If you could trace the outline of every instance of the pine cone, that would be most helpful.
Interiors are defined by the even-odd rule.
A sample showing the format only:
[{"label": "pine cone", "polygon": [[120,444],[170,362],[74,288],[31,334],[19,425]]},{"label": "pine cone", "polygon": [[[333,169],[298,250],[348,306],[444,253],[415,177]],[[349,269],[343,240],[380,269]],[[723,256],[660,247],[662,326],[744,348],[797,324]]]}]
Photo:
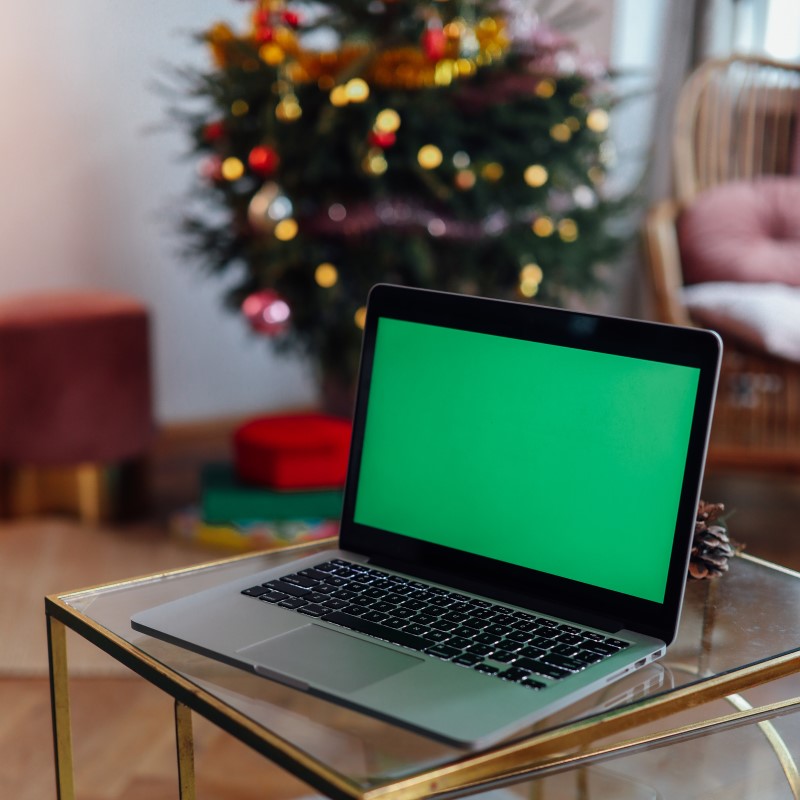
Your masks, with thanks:
[{"label": "pine cone", "polygon": [[729,560],[744,548],[743,546],[730,540],[723,514],[725,509],[722,503],[708,503],[701,500],[698,508],[689,566],[689,577],[697,579],[703,579],[719,576],[728,570]]}]

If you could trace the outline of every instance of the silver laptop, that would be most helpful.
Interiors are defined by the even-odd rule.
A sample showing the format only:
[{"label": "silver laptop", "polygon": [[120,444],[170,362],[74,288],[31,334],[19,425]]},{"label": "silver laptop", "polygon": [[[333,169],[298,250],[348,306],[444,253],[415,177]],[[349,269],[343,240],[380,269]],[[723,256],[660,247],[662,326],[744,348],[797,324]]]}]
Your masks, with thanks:
[{"label": "silver laptop", "polygon": [[493,743],[663,655],[678,625],[722,347],[712,332],[380,284],[370,294],[338,548],[137,613],[131,624],[137,630],[459,746],[476,747]]}]

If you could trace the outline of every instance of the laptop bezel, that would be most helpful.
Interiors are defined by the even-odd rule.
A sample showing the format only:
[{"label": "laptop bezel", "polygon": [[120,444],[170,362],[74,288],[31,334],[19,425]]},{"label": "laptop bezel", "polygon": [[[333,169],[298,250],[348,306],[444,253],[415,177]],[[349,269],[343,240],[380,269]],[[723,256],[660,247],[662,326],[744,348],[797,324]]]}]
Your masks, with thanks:
[{"label": "laptop bezel", "polygon": [[[381,284],[374,287],[368,301],[347,482],[345,488],[340,537],[341,548],[368,556],[375,563],[505,602],[564,617],[609,630],[630,629],[670,642],[674,638],[679,620],[715,396],[721,353],[721,339],[712,331],[565,310],[529,304]],[[381,316],[513,338],[694,367],[699,369],[699,381],[676,520],[675,533],[663,603],[658,603],[474,555],[358,523],[354,519],[378,322]],[[643,519],[641,546],[646,546],[646,523]],[[569,598],[569,602],[553,602],[552,597]]]}]

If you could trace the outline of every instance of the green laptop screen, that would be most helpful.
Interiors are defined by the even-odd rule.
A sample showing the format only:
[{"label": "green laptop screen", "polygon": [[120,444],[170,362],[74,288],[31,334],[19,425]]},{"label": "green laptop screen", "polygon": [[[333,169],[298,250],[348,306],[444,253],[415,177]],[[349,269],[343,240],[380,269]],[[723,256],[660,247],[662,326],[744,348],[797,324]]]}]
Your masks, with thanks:
[{"label": "green laptop screen", "polygon": [[695,368],[385,318],[379,319],[354,516],[358,523],[657,602],[663,602],[699,375]]}]

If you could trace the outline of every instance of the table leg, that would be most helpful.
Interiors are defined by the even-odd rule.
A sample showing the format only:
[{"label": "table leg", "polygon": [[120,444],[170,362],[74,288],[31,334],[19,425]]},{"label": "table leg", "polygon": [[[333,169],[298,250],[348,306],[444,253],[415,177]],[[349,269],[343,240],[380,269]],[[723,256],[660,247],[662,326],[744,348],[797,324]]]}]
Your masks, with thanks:
[{"label": "table leg", "polygon": [[[772,748],[789,784],[792,796],[796,800],[800,797],[800,772],[791,752],[770,720],[765,720],[757,724],[759,728]],[[754,707],[739,693],[725,698],[738,710],[749,710]]]},{"label": "table leg", "polygon": [[69,689],[66,644],[66,627],[52,616],[48,615],[48,644],[51,709],[53,725],[54,747],[57,793],[58,800],[71,800],[75,799],[69,699]]},{"label": "table leg", "polygon": [[176,700],[174,706],[177,756],[178,764],[179,794],[181,800],[195,800],[196,796],[195,787],[193,735],[191,711],[188,707]]}]

